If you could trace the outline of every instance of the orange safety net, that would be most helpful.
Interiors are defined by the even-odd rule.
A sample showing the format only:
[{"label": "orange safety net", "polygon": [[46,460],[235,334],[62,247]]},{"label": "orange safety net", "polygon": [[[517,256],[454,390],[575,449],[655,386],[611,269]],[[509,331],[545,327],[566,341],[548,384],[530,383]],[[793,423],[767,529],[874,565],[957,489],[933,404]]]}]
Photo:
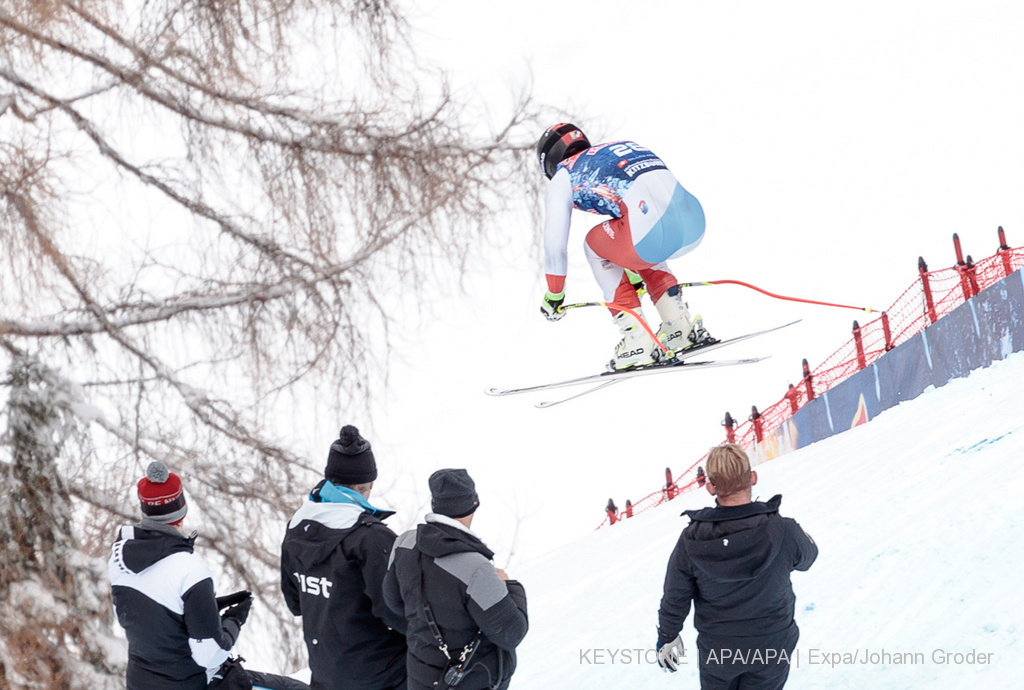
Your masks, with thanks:
[{"label": "orange safety net", "polygon": [[[1024,266],[1024,247],[1001,249],[995,254],[973,264],[961,263],[949,268],[932,271],[921,270],[919,278],[879,317],[855,330],[853,337],[828,357],[796,386],[790,388],[782,398],[733,430],[734,442],[748,450],[779,427],[812,398],[807,387],[817,397],[875,361],[890,349],[908,340],[979,292],[1001,280]],[[633,504],[631,514],[635,515],[698,487],[697,470],[705,462],[706,454],[668,484]],[[607,517],[597,529],[609,524]]]}]

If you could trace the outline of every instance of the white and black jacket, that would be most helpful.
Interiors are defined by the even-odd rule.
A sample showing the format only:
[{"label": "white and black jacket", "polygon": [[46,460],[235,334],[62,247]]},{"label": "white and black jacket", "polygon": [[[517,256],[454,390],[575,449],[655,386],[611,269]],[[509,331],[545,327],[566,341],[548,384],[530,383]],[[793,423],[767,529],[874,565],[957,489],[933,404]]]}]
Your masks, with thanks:
[{"label": "white and black jacket", "polygon": [[222,623],[217,607],[212,576],[209,570],[194,553],[195,534],[186,538],[173,527],[144,519],[139,525],[121,527],[108,564],[113,601],[119,623],[125,629],[129,647],[127,674],[127,690],[202,690],[207,687],[208,679],[228,657],[240,630],[234,620]]},{"label": "white and black jacket", "polygon": [[528,631],[526,592],[517,580],[502,581],[492,562],[493,554],[474,533],[457,521],[438,514],[427,514],[426,523],[398,537],[383,587],[388,606],[408,619],[407,640],[409,648],[407,663],[409,690],[432,689],[446,687],[440,680],[447,661],[428,625],[423,609],[421,592],[425,592],[442,637],[454,658],[479,632],[480,644],[469,665],[471,669],[459,686],[459,690],[500,689],[507,688],[516,665],[515,649]]}]

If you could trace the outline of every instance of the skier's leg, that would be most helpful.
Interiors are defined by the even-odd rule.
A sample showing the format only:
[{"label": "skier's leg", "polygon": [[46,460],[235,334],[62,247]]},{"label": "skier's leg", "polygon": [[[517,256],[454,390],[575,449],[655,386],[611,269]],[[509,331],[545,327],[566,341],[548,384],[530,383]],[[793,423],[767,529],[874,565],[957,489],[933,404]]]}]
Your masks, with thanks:
[{"label": "skier's leg", "polygon": [[[603,295],[604,301],[610,302],[634,309],[640,308],[640,300],[625,273],[622,265],[616,264],[613,260],[598,255],[587,241],[584,248],[585,255]],[[613,315],[621,310],[611,308]]]},{"label": "skier's leg", "polygon": [[666,290],[657,300],[655,304],[661,318],[661,323],[657,336],[660,342],[670,350],[677,351],[688,349],[700,345],[716,342],[705,329],[700,315],[691,318],[687,303],[683,299],[682,289],[674,284]]},{"label": "skier's leg", "polygon": [[681,350],[713,340],[704,328],[701,317],[692,318],[675,277],[667,266],[666,260],[683,255],[699,245],[704,235],[705,221],[699,202],[691,195],[666,170],[644,175],[626,193],[624,203],[628,208],[637,207],[643,210],[642,214],[633,214],[630,225],[631,236],[636,246],[637,256],[653,265],[639,272],[658,311],[662,321],[658,333],[659,340],[671,350]]},{"label": "skier's leg", "polygon": [[662,262],[637,271],[647,287],[648,293],[654,303],[657,303],[669,288],[676,286],[678,281],[665,262]]},{"label": "skier's leg", "polygon": [[[627,267],[636,270],[646,265],[636,256],[629,234],[628,219],[623,218],[603,222],[590,230],[585,243],[585,252],[595,277],[605,295],[605,300],[640,313],[640,300],[623,269]],[[609,365],[611,369],[625,369],[654,363],[658,345],[634,314],[615,308],[609,308],[622,337],[615,349],[614,358]]]}]

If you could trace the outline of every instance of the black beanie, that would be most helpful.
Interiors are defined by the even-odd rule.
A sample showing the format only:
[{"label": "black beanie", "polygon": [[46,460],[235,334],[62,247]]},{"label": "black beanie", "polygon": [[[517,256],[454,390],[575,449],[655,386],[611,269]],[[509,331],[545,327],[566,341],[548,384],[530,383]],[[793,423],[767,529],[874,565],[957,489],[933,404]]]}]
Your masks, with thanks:
[{"label": "black beanie", "polygon": [[479,505],[479,499],[475,489],[475,483],[465,469],[441,469],[431,475],[428,482],[431,493],[432,512],[454,518],[465,517],[475,512]]},{"label": "black beanie", "polygon": [[377,477],[377,470],[370,443],[361,436],[357,428],[351,425],[346,425],[341,429],[339,438],[331,446],[324,474],[326,478],[340,484],[347,485],[363,484],[373,482]]}]

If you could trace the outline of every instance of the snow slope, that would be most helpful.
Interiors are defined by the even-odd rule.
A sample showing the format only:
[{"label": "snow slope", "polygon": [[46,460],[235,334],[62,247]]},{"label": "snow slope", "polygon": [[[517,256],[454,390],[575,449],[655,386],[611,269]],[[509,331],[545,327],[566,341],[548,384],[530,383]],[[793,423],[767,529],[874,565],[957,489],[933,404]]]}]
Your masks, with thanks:
[{"label": "snow slope", "polygon": [[[1024,570],[1024,418],[1020,395],[1024,382],[1024,354],[1020,353],[888,411],[869,423],[758,467],[755,495],[763,499],[783,493],[782,515],[796,518],[820,546],[820,556],[810,571],[793,575],[801,635],[788,688],[912,688],[1023,687],[1020,668],[1024,658],[1021,581]],[[692,612],[683,633],[690,661],[679,674],[666,674],[654,664],[656,616],[667,559],[686,520],[680,511],[710,505],[713,499],[701,490],[523,564],[513,575],[523,582],[529,595],[531,631],[521,646],[514,688],[698,688]],[[942,652],[965,654],[972,651],[988,655],[988,664],[940,663]],[[826,654],[855,654],[856,664],[825,664]]]}]

